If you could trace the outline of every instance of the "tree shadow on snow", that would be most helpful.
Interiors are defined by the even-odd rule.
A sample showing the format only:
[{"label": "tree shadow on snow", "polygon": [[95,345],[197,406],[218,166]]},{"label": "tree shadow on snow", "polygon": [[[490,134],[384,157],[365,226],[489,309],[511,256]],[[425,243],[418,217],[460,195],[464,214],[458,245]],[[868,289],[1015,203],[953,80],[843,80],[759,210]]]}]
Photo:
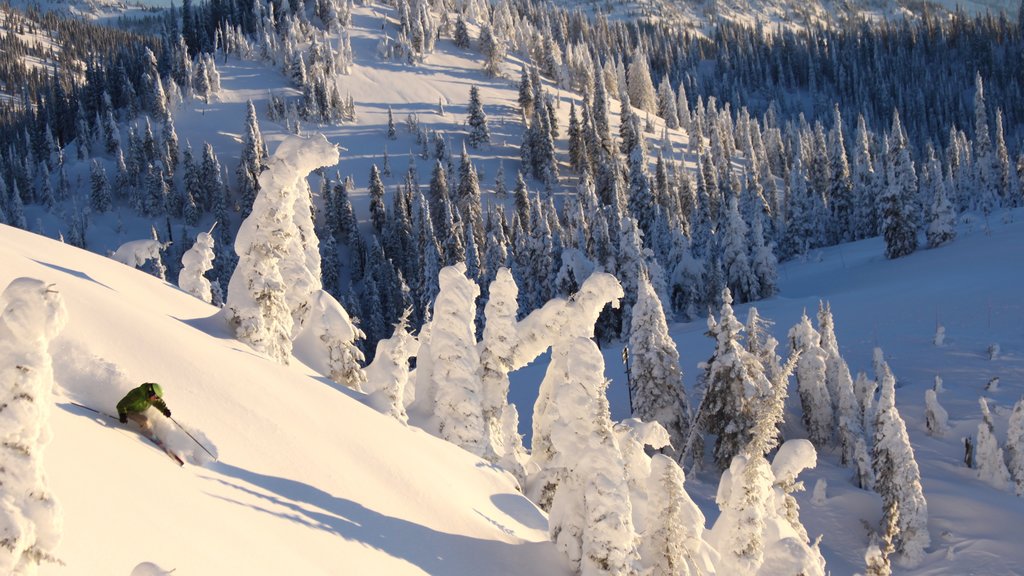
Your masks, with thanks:
[{"label": "tree shadow on snow", "polygon": [[80,279],[92,282],[109,290],[113,290],[110,286],[98,281],[82,271],[67,268],[54,264],[34,259],[31,259],[36,263]]},{"label": "tree shadow on snow", "polygon": [[[348,540],[359,542],[420,567],[424,572],[436,576],[460,576],[481,571],[481,559],[488,559],[487,574],[525,574],[532,566],[544,565],[554,568],[566,564],[554,548],[546,542],[516,544],[440,532],[425,526],[379,513],[351,500],[338,497],[303,482],[258,473],[221,462],[209,466],[214,471],[239,482],[218,478],[208,478],[250,496],[266,501],[270,506],[264,507],[218,495],[214,497],[301,524],[305,526],[335,534]],[[516,509],[512,503],[503,502],[503,510]],[[522,559],[527,557],[535,559],[524,566]],[[565,568],[554,573],[569,574]],[[493,524],[501,525],[488,517]]]}]

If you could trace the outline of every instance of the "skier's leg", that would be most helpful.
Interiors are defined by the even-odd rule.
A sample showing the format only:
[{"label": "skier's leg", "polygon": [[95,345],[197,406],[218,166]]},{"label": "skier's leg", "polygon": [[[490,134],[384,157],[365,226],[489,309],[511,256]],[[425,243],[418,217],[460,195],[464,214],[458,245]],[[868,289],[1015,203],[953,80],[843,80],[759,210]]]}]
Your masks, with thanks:
[{"label": "skier's leg", "polygon": [[151,433],[152,425],[149,420],[147,416],[143,413],[130,413],[126,416],[134,422],[141,428],[143,432],[147,434]]}]

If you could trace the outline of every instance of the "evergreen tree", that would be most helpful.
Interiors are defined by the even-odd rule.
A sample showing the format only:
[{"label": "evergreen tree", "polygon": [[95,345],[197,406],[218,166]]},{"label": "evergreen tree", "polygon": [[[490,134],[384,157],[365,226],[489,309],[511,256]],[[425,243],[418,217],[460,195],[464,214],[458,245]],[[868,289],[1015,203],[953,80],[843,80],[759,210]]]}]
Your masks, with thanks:
[{"label": "evergreen tree", "polygon": [[703,538],[705,519],[703,514],[685,490],[685,478],[682,470],[674,460],[664,455],[655,455],[651,460],[651,473],[648,481],[646,527],[641,546],[641,553],[644,565],[649,569],[652,576],[669,576],[711,573],[715,570],[709,557],[708,545]]},{"label": "evergreen tree", "polygon": [[503,64],[506,54],[506,49],[505,42],[494,34],[493,30],[489,24],[483,23],[480,28],[479,43],[480,51],[484,58],[483,65],[483,69],[488,76],[494,77],[501,76],[501,65]]},{"label": "evergreen tree", "polygon": [[908,255],[917,249],[917,233],[914,215],[914,202],[917,192],[917,179],[909,152],[899,136],[899,116],[895,113],[894,120],[893,137],[889,139],[890,147],[888,152],[886,172],[888,183],[881,199],[882,215],[882,229],[886,244],[886,258],[893,259]]},{"label": "evergreen tree", "polygon": [[1009,419],[1007,443],[1006,443],[1009,460],[1009,470],[1015,483],[1015,491],[1017,496],[1024,496],[1024,399],[1016,401]]},{"label": "evergreen tree", "polygon": [[733,458],[750,441],[757,417],[757,399],[767,394],[771,386],[759,359],[742,346],[740,340],[744,327],[734,316],[731,295],[727,288],[723,291],[720,318],[717,323],[710,316],[708,335],[716,340],[716,350],[706,364],[700,385],[704,388],[704,397],[698,410],[697,423],[701,430],[716,435],[714,454],[719,469],[726,469]]},{"label": "evergreen tree", "polygon": [[929,213],[929,219],[926,231],[927,244],[929,248],[934,248],[952,241],[956,235],[955,221],[956,213],[948,194],[948,188],[941,172],[938,160],[933,155],[929,160],[925,170],[930,176],[932,198]]},{"label": "evergreen tree", "polygon": [[760,298],[761,288],[759,279],[751,265],[747,238],[748,234],[747,226],[739,212],[737,198],[733,197],[729,201],[729,208],[725,215],[722,232],[722,263],[725,274],[725,282],[738,302],[746,302]]},{"label": "evergreen tree", "polygon": [[370,171],[368,192],[370,197],[370,208],[371,222],[375,231],[378,235],[382,235],[387,219],[386,209],[384,199],[385,189],[381,179],[379,170],[375,163],[373,164]]},{"label": "evergreen tree", "polygon": [[266,159],[265,146],[258,122],[254,105],[250,99],[248,105],[245,131],[243,135],[241,157],[236,173],[241,203],[241,213],[243,218],[248,216],[251,212],[253,203],[260,189],[259,176],[266,167]]},{"label": "evergreen tree", "polygon": [[627,79],[629,103],[633,106],[647,113],[653,114],[657,112],[658,101],[651,77],[647,54],[643,52],[638,52],[634,56],[628,68]]},{"label": "evergreen tree", "polygon": [[834,107],[833,117],[834,121],[833,129],[830,133],[828,153],[830,178],[827,194],[832,220],[832,234],[830,240],[832,244],[852,241],[854,237],[853,225],[854,215],[854,199],[850,167],[848,162],[841,114],[838,104]]},{"label": "evergreen tree", "polygon": [[[908,565],[914,566],[924,558],[924,552],[931,542],[927,526],[927,504],[922,491],[919,469],[907,433],[905,424],[895,405],[895,379],[886,363],[882,360],[878,365],[881,392],[874,418],[874,443],[872,451],[872,464],[876,478],[875,489],[882,498],[884,514],[882,521],[897,524],[893,537],[894,548]],[[892,518],[898,511],[898,518]]]},{"label": "evergreen tree", "polygon": [[669,433],[670,446],[661,451],[674,458],[682,454],[689,429],[689,406],[683,386],[678,353],[675,342],[671,339],[661,302],[646,274],[642,274],[639,283],[636,303],[633,308],[629,345],[631,363],[630,370],[631,407],[633,415],[643,421],[660,423]]},{"label": "evergreen tree", "polygon": [[982,396],[979,400],[982,416],[982,422],[978,424],[975,448],[975,459],[977,472],[980,479],[1001,490],[1006,489],[1011,479],[1006,464],[1003,450],[999,446],[995,433],[992,417],[986,400]]},{"label": "evergreen tree", "polygon": [[490,135],[487,123],[487,117],[484,112],[479,93],[479,88],[475,85],[470,87],[470,94],[467,123],[471,127],[467,140],[471,147],[477,148],[484,144],[490,143]]},{"label": "evergreen tree", "polygon": [[810,439],[816,447],[825,448],[832,444],[833,422],[833,413],[832,400],[826,382],[828,353],[821,346],[821,336],[812,326],[806,314],[803,314],[799,323],[790,330],[789,335],[791,355],[800,354],[796,369],[796,376],[803,413],[803,420]]},{"label": "evergreen tree", "polygon": [[90,192],[90,206],[92,210],[99,213],[103,213],[109,211],[112,206],[112,196],[110,187],[107,179],[105,170],[98,161],[92,160],[90,179],[91,183]]}]

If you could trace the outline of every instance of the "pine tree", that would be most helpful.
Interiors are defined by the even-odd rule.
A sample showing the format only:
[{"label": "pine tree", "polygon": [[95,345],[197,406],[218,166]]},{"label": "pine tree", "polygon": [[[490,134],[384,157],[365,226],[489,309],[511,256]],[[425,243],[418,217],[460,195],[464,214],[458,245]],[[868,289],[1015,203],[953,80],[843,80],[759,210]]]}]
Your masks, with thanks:
[{"label": "pine tree", "polygon": [[215,241],[210,233],[200,232],[197,236],[194,245],[181,257],[182,269],[179,274],[178,285],[184,291],[207,303],[212,303],[211,282],[203,275],[213,267]]},{"label": "pine tree", "polygon": [[[872,451],[872,464],[876,478],[875,489],[882,498],[884,514],[883,521],[897,524],[893,539],[895,551],[901,554],[905,562],[912,567],[923,559],[925,549],[931,544],[927,524],[927,504],[922,491],[919,469],[907,433],[905,424],[895,405],[895,379],[887,364],[882,359],[878,365],[881,392],[874,420],[874,443]],[[891,517],[898,512],[898,520]]]},{"label": "pine tree", "polygon": [[373,164],[370,171],[368,192],[370,197],[370,209],[371,221],[374,230],[378,235],[382,235],[387,219],[386,208],[384,200],[385,189],[377,165]]},{"label": "pine tree", "polygon": [[629,102],[633,106],[645,112],[652,114],[656,113],[658,101],[651,77],[647,53],[639,52],[634,55],[628,69],[627,78]]},{"label": "pine tree", "polygon": [[909,151],[899,135],[900,128],[899,117],[896,113],[893,122],[894,126],[887,157],[886,169],[888,184],[881,199],[882,217],[882,229],[886,244],[886,258],[893,259],[908,255],[917,250],[917,233],[914,215],[914,199],[917,193],[917,179]]},{"label": "pine tree", "polygon": [[107,179],[105,170],[98,161],[93,160],[91,167],[90,207],[94,211],[100,213],[104,213],[110,210],[112,206],[111,190]]},{"label": "pine tree", "polygon": [[480,357],[476,345],[474,322],[476,315],[475,301],[479,293],[478,285],[466,278],[464,263],[441,269],[439,280],[440,289],[434,304],[434,312],[428,349],[419,353],[429,355],[430,376],[435,392],[435,406],[441,437],[479,456],[484,456],[484,424],[480,370]]},{"label": "pine tree", "polygon": [[717,324],[711,316],[708,320],[708,335],[716,340],[715,352],[705,365],[700,384],[704,389],[704,397],[698,410],[697,423],[700,429],[716,436],[714,452],[716,465],[723,470],[727,468],[736,454],[750,441],[756,419],[756,399],[765,395],[771,386],[759,359],[742,347],[740,340],[744,327],[736,319],[733,312],[731,295],[727,287],[723,292],[719,319]]},{"label": "pine tree", "polygon": [[470,89],[467,124],[470,126],[470,130],[467,141],[471,147],[477,148],[484,144],[490,144],[490,135],[487,123],[487,117],[484,111],[480,98],[478,86],[474,85]]},{"label": "pine tree", "polygon": [[249,100],[245,131],[243,136],[241,157],[236,173],[241,201],[241,212],[243,218],[248,216],[252,209],[252,205],[260,189],[259,176],[266,166],[265,146],[259,127],[255,109],[253,102]]},{"label": "pine tree", "polygon": [[293,332],[301,329],[315,292],[319,291],[320,265],[316,236],[312,228],[308,186],[305,179],[314,169],[338,163],[338,150],[323,137],[309,140],[294,136],[282,141],[265,181],[269,185],[261,190],[251,214],[241,225],[235,247],[239,261],[230,281],[225,312],[226,319],[238,338],[282,364],[290,363]]},{"label": "pine tree", "polygon": [[551,391],[553,407],[571,407],[582,415],[559,414],[559,424],[551,429],[550,442],[561,458],[567,476],[556,490],[551,507],[549,533],[557,548],[563,551],[581,574],[604,574],[624,576],[636,573],[635,565],[639,560],[624,461],[614,436],[605,390],[608,382],[604,377],[604,360],[596,344],[590,338],[579,337],[566,340],[565,383]]},{"label": "pine tree", "polygon": [[480,28],[479,43],[480,51],[484,58],[483,69],[488,76],[494,77],[501,76],[501,67],[504,61],[506,54],[506,49],[505,42],[494,34],[493,30],[489,24],[483,23]]},{"label": "pine tree", "polygon": [[948,414],[938,401],[935,389],[927,389],[925,395],[925,404],[926,408],[925,419],[925,425],[926,429],[931,436],[941,437],[946,433],[948,425]]},{"label": "pine tree", "polygon": [[791,355],[800,354],[796,370],[797,383],[803,411],[803,420],[810,439],[816,447],[825,448],[832,444],[833,422],[833,413],[832,400],[826,382],[828,353],[821,347],[821,335],[813,328],[807,315],[803,314],[799,323],[790,330],[789,335]]},{"label": "pine tree", "polygon": [[513,367],[515,349],[518,343],[515,328],[518,309],[518,289],[510,271],[505,267],[496,268],[495,277],[488,290],[489,294],[484,313],[486,320],[480,354],[483,413],[486,426],[487,441],[485,458],[502,466],[514,475],[521,483],[525,483],[525,471],[521,462],[526,456],[518,432],[509,433],[506,424],[512,420],[519,421],[515,405],[508,404],[509,379],[508,374]]},{"label": "pine tree", "polygon": [[748,243],[748,228],[739,211],[737,197],[729,199],[729,208],[725,214],[722,230],[722,263],[725,274],[725,282],[739,303],[755,300],[760,297],[761,289],[760,282],[750,262]]},{"label": "pine tree", "polygon": [[671,445],[662,452],[675,458],[682,454],[689,429],[689,406],[683,386],[678,353],[675,342],[671,339],[661,302],[646,274],[642,274],[639,280],[636,303],[633,307],[629,344],[631,363],[629,380],[633,415],[646,422],[658,422],[668,431]]},{"label": "pine tree", "polygon": [[931,183],[932,191],[932,199],[929,214],[929,220],[926,231],[927,244],[929,248],[935,248],[952,241],[956,236],[956,230],[955,226],[956,214],[954,207],[949,197],[948,188],[942,174],[938,159],[932,156],[925,169]]},{"label": "pine tree", "polygon": [[1024,496],[1024,399],[1020,399],[1014,406],[1009,421],[1006,446],[1009,459],[1009,469],[1015,484],[1015,491],[1017,496]]},{"label": "pine tree", "polygon": [[663,455],[655,455],[651,460],[651,473],[648,481],[646,527],[640,548],[644,564],[650,571],[651,576],[670,576],[711,573],[715,570],[707,555],[709,546],[703,539],[705,516],[685,491],[685,478],[682,470],[673,459]]}]

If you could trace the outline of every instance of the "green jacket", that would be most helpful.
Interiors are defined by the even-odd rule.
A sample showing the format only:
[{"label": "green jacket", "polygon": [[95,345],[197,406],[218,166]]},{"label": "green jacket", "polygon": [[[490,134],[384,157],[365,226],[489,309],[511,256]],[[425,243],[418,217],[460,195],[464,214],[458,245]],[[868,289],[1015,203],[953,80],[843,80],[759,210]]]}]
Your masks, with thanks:
[{"label": "green jacket", "polygon": [[140,413],[152,406],[166,416],[170,416],[170,411],[161,397],[157,396],[151,400],[150,397],[153,391],[152,384],[145,383],[140,386],[132,390],[123,398],[118,402],[117,406],[118,416],[123,416],[129,413]]}]

